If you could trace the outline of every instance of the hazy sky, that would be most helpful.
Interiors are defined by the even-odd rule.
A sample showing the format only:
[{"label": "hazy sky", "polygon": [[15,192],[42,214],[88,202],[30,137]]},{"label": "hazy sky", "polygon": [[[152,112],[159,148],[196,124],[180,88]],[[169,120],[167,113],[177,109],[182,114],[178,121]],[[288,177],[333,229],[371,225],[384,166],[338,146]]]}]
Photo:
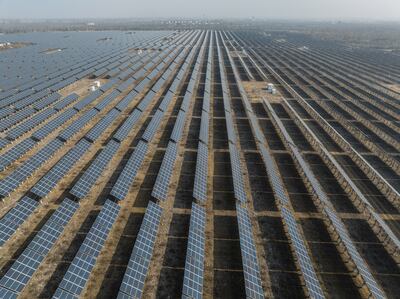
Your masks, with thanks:
[{"label": "hazy sky", "polygon": [[71,18],[94,17],[124,18],[129,17],[206,17],[210,18],[219,17],[246,17],[269,18],[300,19],[362,19],[395,20],[400,21],[400,0],[0,0],[0,18]]}]

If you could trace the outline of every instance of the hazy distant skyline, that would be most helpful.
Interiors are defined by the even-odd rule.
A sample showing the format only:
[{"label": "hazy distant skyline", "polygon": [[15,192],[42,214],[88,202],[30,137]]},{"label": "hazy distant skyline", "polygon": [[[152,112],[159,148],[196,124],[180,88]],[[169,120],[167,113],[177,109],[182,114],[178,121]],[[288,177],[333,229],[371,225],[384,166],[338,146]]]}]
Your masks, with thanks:
[{"label": "hazy distant skyline", "polygon": [[245,18],[249,17],[283,19],[342,20],[381,20],[400,21],[400,0],[0,0],[0,18],[125,18],[173,17],[190,18]]}]

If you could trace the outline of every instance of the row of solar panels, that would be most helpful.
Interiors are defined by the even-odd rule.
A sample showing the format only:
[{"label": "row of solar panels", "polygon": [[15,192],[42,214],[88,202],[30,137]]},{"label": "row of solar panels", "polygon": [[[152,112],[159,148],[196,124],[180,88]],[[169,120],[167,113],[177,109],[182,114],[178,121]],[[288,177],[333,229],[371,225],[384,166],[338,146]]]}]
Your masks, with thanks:
[{"label": "row of solar panels", "polygon": [[209,40],[210,40],[208,51],[206,70],[205,85],[203,98],[201,119],[199,137],[199,141],[197,155],[195,175],[193,191],[193,197],[201,202],[205,202],[207,199],[207,189],[208,167],[208,150],[209,128],[210,97],[211,95],[211,73],[212,69],[213,49],[213,36],[211,32]]},{"label": "row of solar panels", "polygon": [[[205,255],[205,234],[206,212],[205,208],[193,202],[192,205],[185,265],[182,293],[182,298],[192,298],[199,299],[203,298],[204,269]],[[209,40],[207,57],[205,57],[203,64],[206,64],[205,92],[203,98],[201,122],[201,126],[199,136],[194,186],[193,191],[193,197],[203,203],[207,200],[208,157],[208,141],[209,103],[211,91],[211,73],[213,53],[212,39],[213,37],[212,33],[207,33],[206,40]],[[203,55],[199,55],[201,58]]]},{"label": "row of solar panels", "polygon": [[224,53],[220,47],[219,40],[217,37],[217,51],[219,62],[219,67],[223,96],[223,100],[225,115],[226,125],[228,136],[229,149],[235,199],[236,199],[236,209],[239,231],[240,246],[241,252],[246,294],[246,298],[264,298],[264,294],[261,279],[260,269],[257,256],[253,234],[253,230],[247,208],[247,196],[245,190],[240,154],[237,148],[237,142],[236,133],[234,127],[228,83],[225,72],[224,57]]}]

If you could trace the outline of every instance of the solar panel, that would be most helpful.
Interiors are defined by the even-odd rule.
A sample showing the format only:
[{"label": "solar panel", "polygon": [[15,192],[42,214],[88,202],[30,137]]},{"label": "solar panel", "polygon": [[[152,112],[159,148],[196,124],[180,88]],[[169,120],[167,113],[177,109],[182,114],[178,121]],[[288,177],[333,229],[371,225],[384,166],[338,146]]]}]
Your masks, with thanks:
[{"label": "solar panel", "polygon": [[205,233],[205,224],[206,212],[204,208],[192,202],[192,209],[189,230],[188,244],[187,249],[182,294],[190,298],[202,298],[203,287],[204,269]]},{"label": "solar panel", "polygon": [[56,291],[53,295],[52,299],[77,299],[78,297],[73,294],[70,293],[59,288],[58,287]]},{"label": "solar panel", "polygon": [[141,110],[139,111],[144,111],[148,106],[153,99],[156,93],[154,91],[150,90],[146,95],[140,102],[137,106],[137,109]]},{"label": "solar panel", "polygon": [[147,208],[140,230],[136,239],[134,247],[119,291],[118,298],[123,298],[128,295],[131,298],[141,298],[143,288],[152,255],[155,240],[160,222],[162,211],[161,207],[150,201]]},{"label": "solar panel", "polygon": [[0,298],[11,299],[17,299],[18,295],[19,294],[10,290],[0,286]]},{"label": "solar panel", "polygon": [[241,249],[243,269],[245,281],[245,286],[247,298],[264,298],[264,294],[261,281],[260,271],[258,263],[256,249],[254,240],[253,235],[251,221],[247,209],[242,207],[237,201],[236,207],[239,230],[240,245]]},{"label": "solar panel", "polygon": [[18,227],[32,214],[39,204],[38,202],[32,199],[27,196],[25,196],[16,204],[17,205],[4,215],[4,216],[0,221],[0,246],[2,246],[15,232]]},{"label": "solar panel", "polygon": [[107,199],[101,211],[97,217],[85,239],[79,249],[71,264],[58,287],[59,290],[67,291],[68,293],[73,294],[77,297],[81,294],[88,280],[97,258],[101,251],[111,229],[118,215],[120,208],[117,204]]},{"label": "solar panel", "polygon": [[46,161],[63,145],[63,142],[57,139],[50,142],[38,152],[26,161],[25,161],[23,165],[12,172],[11,174],[0,181],[0,195],[6,196],[20,185],[24,181],[29,177]]},{"label": "solar panel", "polygon": [[176,158],[178,148],[177,144],[173,142],[169,142],[166,151],[155,183],[151,195],[156,198],[160,200],[166,200],[170,183],[170,180],[174,166]]},{"label": "solar panel", "polygon": [[186,116],[184,111],[180,110],[176,119],[176,121],[173,130],[171,134],[171,138],[170,139],[177,143],[178,143],[182,135],[182,134],[184,127]]},{"label": "solar panel", "polygon": [[80,158],[84,155],[91,145],[91,143],[83,139],[77,143],[75,147],[68,152],[65,156],[61,158],[51,170],[44,176],[32,187],[31,192],[38,196],[45,197],[67,173]]},{"label": "solar panel", "polygon": [[142,112],[140,110],[136,109],[135,109],[113,136],[115,139],[121,142],[125,140],[125,139],[136,123],[139,119],[141,115]]},{"label": "solar panel", "polygon": [[103,172],[107,165],[113,157],[119,147],[119,143],[111,140],[107,145],[96,158],[84,173],[73,187],[70,192],[73,195],[81,199],[85,197],[89,192],[97,180]]},{"label": "solar panel", "polygon": [[234,126],[232,118],[231,113],[229,113],[225,112],[226,122],[226,124],[228,136],[229,141],[233,143],[236,143],[236,132],[235,134]]},{"label": "solar panel", "polygon": [[129,104],[131,104],[133,100],[134,100],[138,93],[134,90],[133,90],[127,94],[116,106],[115,108],[121,111],[122,111],[127,108]]},{"label": "solar panel", "polygon": [[119,200],[123,200],[128,193],[129,189],[132,184],[137,172],[139,169],[143,161],[147,151],[148,145],[144,141],[139,141],[139,142],[135,149],[118,178],[111,191],[110,194]]},{"label": "solar panel", "polygon": [[197,158],[195,176],[193,192],[193,197],[201,201],[207,201],[207,189],[208,167],[208,150],[207,146],[200,141],[198,147]]},{"label": "solar panel", "polygon": [[67,199],[65,199],[59,207],[46,222],[45,224],[23,252],[13,264],[0,281],[0,286],[1,286],[17,293],[21,292],[41,263],[62,232],[64,226],[68,223],[72,216],[78,208],[78,204]]},{"label": "solar panel", "polygon": [[283,183],[280,177],[278,168],[277,167],[271,155],[265,147],[263,144],[260,148],[261,153],[271,185],[275,195],[282,205],[286,205],[290,204],[290,203],[289,199],[284,190]]},{"label": "solar panel", "polygon": [[0,149],[1,149],[7,146],[10,142],[10,141],[4,138],[0,137]]},{"label": "solar panel", "polygon": [[321,287],[313,267],[311,259],[309,255],[303,239],[300,234],[297,225],[296,221],[293,215],[289,210],[284,207],[281,208],[283,218],[288,228],[288,231],[293,244],[298,261],[308,290],[312,298],[325,298]]},{"label": "solar panel", "polygon": [[202,111],[199,138],[203,143],[208,144],[209,134],[209,116],[207,112],[203,111]]},{"label": "solar panel", "polygon": [[174,96],[174,95],[175,94],[170,91],[168,91],[166,95],[164,97],[159,107],[160,110],[164,112],[168,109],[168,107]]},{"label": "solar panel", "polygon": [[62,131],[58,136],[64,140],[67,140],[77,133],[84,127],[85,127],[90,120],[95,117],[98,112],[97,110],[92,108],[83,115],[76,120],[67,128]]},{"label": "solar panel", "polygon": [[90,93],[90,94],[81,100],[76,104],[74,106],[75,109],[79,111],[80,111],[87,106],[93,102],[99,97],[103,94],[101,90],[97,90]]},{"label": "solar panel", "polygon": [[[139,93],[141,93],[145,88],[149,82],[150,80],[148,78],[144,78],[134,89]],[[136,79],[137,78],[135,74]]]},{"label": "solar panel", "polygon": [[160,124],[163,117],[163,113],[161,110],[157,110],[142,136],[142,140],[143,139],[149,143],[155,134]]},{"label": "solar panel", "polygon": [[112,109],[107,113],[105,117],[104,117],[95,125],[92,128],[85,136],[87,138],[93,142],[95,142],[106,129],[111,125],[113,121],[115,121],[120,113],[117,109]]},{"label": "solar panel", "polygon": [[232,170],[233,182],[235,197],[238,200],[242,202],[246,202],[247,201],[247,197],[245,192],[243,179],[239,153],[237,150],[236,146],[231,143],[229,143],[229,148],[231,163]]},{"label": "solar panel", "polygon": [[7,167],[18,159],[28,151],[28,150],[32,148],[36,145],[35,141],[29,138],[28,138],[16,145],[0,156],[0,171],[4,170]]},{"label": "solar panel", "polygon": [[108,90],[112,88],[112,86],[119,80],[116,78],[112,79],[111,79],[105,84],[103,85],[98,89],[104,93]]},{"label": "solar panel", "polygon": [[110,104],[115,98],[119,96],[120,92],[118,90],[114,90],[100,101],[95,107],[98,111],[100,111],[102,110]]}]

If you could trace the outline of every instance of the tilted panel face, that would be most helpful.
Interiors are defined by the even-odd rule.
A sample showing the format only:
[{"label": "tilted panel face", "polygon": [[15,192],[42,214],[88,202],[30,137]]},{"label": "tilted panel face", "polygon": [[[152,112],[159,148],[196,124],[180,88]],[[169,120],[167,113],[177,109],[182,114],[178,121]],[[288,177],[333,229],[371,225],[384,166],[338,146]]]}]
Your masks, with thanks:
[{"label": "tilted panel face", "polygon": [[101,119],[86,135],[87,138],[93,142],[95,142],[106,129],[115,121],[118,116],[120,112],[115,109],[113,109],[108,112],[106,116]]},{"label": "tilted panel face", "polygon": [[205,224],[206,212],[204,208],[194,203],[192,205],[191,219],[190,221],[188,245],[186,256],[185,268],[182,294],[190,298],[202,298],[204,273],[205,229]]},{"label": "tilted panel face", "polygon": [[241,166],[239,153],[237,150],[236,146],[231,143],[229,143],[229,149],[231,161],[232,172],[235,197],[238,200],[242,202],[246,202],[247,198],[244,187],[243,176]]},{"label": "tilted panel face", "polygon": [[166,200],[169,188],[170,180],[175,163],[177,152],[178,145],[175,143],[170,141],[166,151],[155,183],[152,192],[152,196],[160,200]]},{"label": "tilted panel face", "polygon": [[115,142],[112,139],[97,157],[73,187],[70,192],[73,195],[81,199],[85,197],[89,192],[95,183],[101,175],[108,164],[115,154],[119,147],[119,143]]},{"label": "tilted panel face", "polygon": [[246,294],[248,298],[264,298],[264,294],[261,281],[261,277],[253,235],[251,221],[247,209],[241,207],[237,201],[236,207],[239,230],[240,243],[242,258],[243,269],[245,281]]},{"label": "tilted panel face", "polygon": [[94,109],[91,109],[75,121],[67,128],[60,133],[59,137],[65,140],[66,140],[70,139],[73,135],[77,134],[83,127],[85,127],[90,120],[95,117],[95,116],[98,112]]},{"label": "tilted panel face", "polygon": [[143,134],[142,139],[143,139],[148,142],[152,142],[151,141],[157,131],[163,117],[163,113],[161,110],[157,110],[145,131]]},{"label": "tilted panel face", "polygon": [[119,141],[122,142],[123,142],[126,137],[127,137],[129,133],[133,128],[139,119],[141,115],[142,112],[140,110],[136,109],[131,113],[131,114],[125,121],[122,125],[117,131],[114,135],[114,138]]},{"label": "tilted panel face", "polygon": [[303,239],[299,233],[296,221],[294,217],[290,211],[284,207],[282,207],[282,215],[285,222],[287,226],[290,237],[293,243],[300,267],[308,290],[312,298],[325,298],[321,287],[313,266],[312,262],[310,258]]},{"label": "tilted panel face", "polygon": [[91,145],[91,143],[85,140],[80,140],[76,145],[73,149],[72,149],[62,158],[57,163],[50,171],[35,184],[31,190],[31,192],[39,196],[44,197],[49,193],[64,176],[74,165],[80,158],[84,155]]},{"label": "tilted panel face", "polygon": [[149,266],[158,229],[160,222],[162,211],[161,207],[150,201],[147,208],[145,215],[130,258],[129,263],[119,290],[118,298],[125,298],[127,294],[132,298],[141,298],[143,289]]},{"label": "tilted panel face", "polygon": [[113,187],[110,194],[119,200],[123,200],[127,195],[135,177],[137,172],[141,166],[147,151],[148,144],[140,140],[134,152],[131,156],[128,161]]},{"label": "tilted panel face", "polygon": [[184,111],[180,110],[176,119],[176,121],[173,130],[171,134],[171,138],[170,139],[177,143],[178,143],[182,135],[182,134],[184,127],[186,116]]},{"label": "tilted panel face", "polygon": [[78,252],[64,276],[58,288],[61,291],[57,292],[65,291],[78,297],[83,290],[88,280],[97,258],[101,251],[111,229],[118,215],[120,208],[117,204],[109,200],[107,200],[91,228],[84,241],[80,247]]},{"label": "tilted panel face", "polygon": [[78,112],[74,109],[70,108],[64,112],[54,119],[49,122],[44,126],[32,134],[32,137],[37,138],[35,139],[41,140],[61,126],[75,115]]},{"label": "tilted panel face", "polygon": [[193,197],[201,201],[207,201],[207,191],[208,169],[208,150],[207,146],[203,143],[199,141],[197,156],[195,176],[193,191]]}]

